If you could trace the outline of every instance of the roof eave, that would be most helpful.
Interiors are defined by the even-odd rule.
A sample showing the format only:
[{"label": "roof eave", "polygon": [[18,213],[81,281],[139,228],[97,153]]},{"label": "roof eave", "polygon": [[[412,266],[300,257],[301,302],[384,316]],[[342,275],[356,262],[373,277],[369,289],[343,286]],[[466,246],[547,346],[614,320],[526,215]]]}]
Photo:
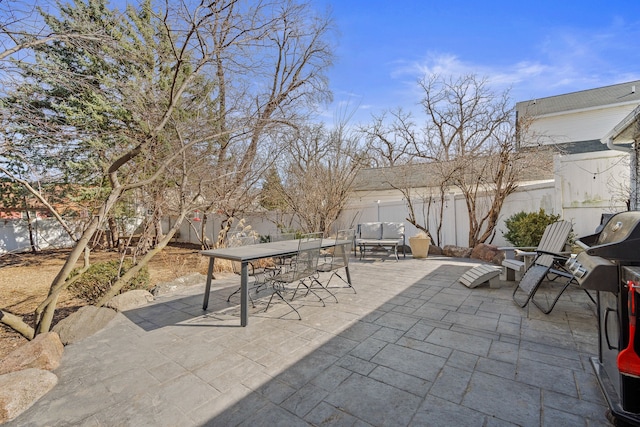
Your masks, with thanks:
[{"label": "roof eave", "polygon": [[640,132],[637,125],[640,121],[640,106],[638,106],[624,118],[610,131],[602,138],[599,140],[604,144],[617,144],[615,145],[629,144],[633,143],[638,137]]}]

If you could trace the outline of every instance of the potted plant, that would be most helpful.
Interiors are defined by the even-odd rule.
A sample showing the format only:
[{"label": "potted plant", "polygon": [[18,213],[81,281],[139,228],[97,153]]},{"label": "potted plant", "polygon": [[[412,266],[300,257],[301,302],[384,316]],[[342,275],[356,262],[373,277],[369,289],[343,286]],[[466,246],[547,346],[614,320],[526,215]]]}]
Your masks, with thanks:
[{"label": "potted plant", "polygon": [[415,258],[427,258],[429,248],[431,241],[430,235],[423,231],[419,231],[415,236],[409,238],[409,243],[411,250],[412,256]]}]

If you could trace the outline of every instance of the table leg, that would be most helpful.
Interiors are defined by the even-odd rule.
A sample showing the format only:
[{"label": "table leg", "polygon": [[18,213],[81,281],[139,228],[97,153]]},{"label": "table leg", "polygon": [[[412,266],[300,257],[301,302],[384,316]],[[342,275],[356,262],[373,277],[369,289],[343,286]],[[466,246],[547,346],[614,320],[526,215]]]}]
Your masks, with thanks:
[{"label": "table leg", "polygon": [[246,327],[248,324],[248,262],[242,262],[241,265],[241,326]]},{"label": "table leg", "polygon": [[206,310],[208,306],[209,295],[210,293],[211,283],[213,275],[214,264],[215,258],[211,256],[209,263],[207,274],[206,284],[204,297],[203,304],[203,310]]}]

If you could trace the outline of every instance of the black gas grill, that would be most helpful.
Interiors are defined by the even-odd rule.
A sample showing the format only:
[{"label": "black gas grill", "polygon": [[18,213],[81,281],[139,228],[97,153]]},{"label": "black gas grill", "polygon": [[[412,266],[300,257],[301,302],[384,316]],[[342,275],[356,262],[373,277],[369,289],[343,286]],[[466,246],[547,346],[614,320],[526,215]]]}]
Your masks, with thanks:
[{"label": "black gas grill", "polygon": [[635,305],[640,303],[640,294],[636,293],[636,285],[640,287],[640,212],[635,211],[615,214],[598,233],[581,238],[576,242],[585,250],[575,258],[568,261],[566,267],[571,271],[581,287],[597,291],[597,298],[599,349],[598,357],[592,358],[592,363],[602,390],[607,400],[610,410],[611,421],[620,421],[640,426],[640,334],[635,337]]}]

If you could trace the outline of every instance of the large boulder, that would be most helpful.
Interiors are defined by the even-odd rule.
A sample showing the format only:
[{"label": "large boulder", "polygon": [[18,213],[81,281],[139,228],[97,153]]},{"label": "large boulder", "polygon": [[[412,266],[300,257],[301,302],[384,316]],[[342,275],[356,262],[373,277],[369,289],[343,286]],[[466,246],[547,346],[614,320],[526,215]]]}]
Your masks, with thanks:
[{"label": "large boulder", "polygon": [[147,290],[138,289],[136,290],[131,290],[113,297],[105,305],[105,307],[110,308],[118,312],[129,310],[145,305],[154,299],[153,295]]},{"label": "large boulder", "polygon": [[63,344],[65,345],[77,342],[87,337],[92,335],[106,326],[116,315],[116,311],[103,307],[97,307],[92,305],[88,305],[82,307],[74,313],[63,319],[54,326],[53,331],[58,333]]},{"label": "large boulder", "polygon": [[6,356],[0,363],[0,375],[30,368],[35,368],[45,370],[54,370],[59,366],[64,348],[59,336],[56,332],[49,332],[38,335],[34,339],[19,347]]},{"label": "large boulder", "polygon": [[471,253],[470,258],[482,260],[488,262],[494,262],[501,253],[497,246],[487,244],[483,243],[480,243],[474,247]]},{"label": "large boulder", "polygon": [[469,258],[473,249],[466,247],[461,247],[453,245],[445,245],[443,249],[443,255],[445,256],[461,258]]},{"label": "large boulder", "polygon": [[433,244],[432,243],[429,247],[428,252],[429,255],[436,255],[438,256],[443,255],[443,251],[440,247]]},{"label": "large boulder", "polygon": [[160,283],[153,288],[151,290],[152,295],[156,297],[162,295],[166,294],[171,293],[180,289],[191,286],[203,285],[206,281],[206,276],[199,273],[194,273],[177,278],[172,281]]},{"label": "large boulder", "polygon": [[56,375],[48,371],[34,368],[30,368],[24,370],[0,375],[0,424],[11,420],[15,418],[35,403],[39,399],[52,389],[57,383],[58,379]]}]

